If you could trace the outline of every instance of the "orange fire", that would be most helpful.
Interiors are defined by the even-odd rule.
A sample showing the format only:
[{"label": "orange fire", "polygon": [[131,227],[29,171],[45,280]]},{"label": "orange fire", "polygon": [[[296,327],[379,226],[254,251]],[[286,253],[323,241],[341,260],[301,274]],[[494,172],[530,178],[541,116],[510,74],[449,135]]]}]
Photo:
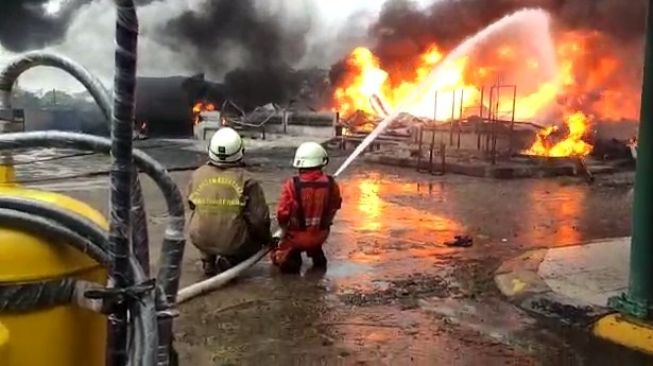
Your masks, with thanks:
[{"label": "orange fire", "polygon": [[194,123],[195,125],[199,124],[200,120],[200,113],[203,112],[208,112],[215,111],[216,109],[215,105],[212,103],[199,102],[195,103],[192,109],[193,114],[194,118]]},{"label": "orange fire", "polygon": [[559,131],[559,127],[553,126],[546,128],[538,133],[536,142],[527,150],[523,152],[528,155],[535,155],[551,157],[584,156],[590,154],[593,147],[582,139],[586,135],[589,124],[588,116],[581,112],[576,112],[566,118],[565,122],[569,131],[567,137],[562,141],[555,143],[551,142],[552,136],[555,132]]},{"label": "orange fire", "polygon": [[[513,108],[513,91],[492,92],[493,106],[489,104],[491,87],[498,84],[511,84],[516,86],[516,100],[513,117],[518,121],[548,122],[558,120],[565,122],[566,127],[554,126],[539,133],[534,144],[526,153],[553,156],[588,155],[593,147],[582,140],[589,131],[591,120],[637,119],[639,105],[638,78],[625,64],[625,58],[620,52],[618,45],[611,44],[609,39],[598,32],[568,31],[553,35],[550,53],[545,53],[529,38],[513,35],[483,45],[479,49],[445,63],[446,53],[436,44],[431,44],[416,58],[406,60],[406,65],[415,65],[407,71],[403,68],[389,66],[385,68],[380,59],[365,47],[355,48],[346,61],[346,71],[336,86],[333,98],[334,107],[345,117],[357,111],[376,114],[370,99],[376,95],[391,112],[398,108],[417,116],[431,118],[435,115],[439,121],[476,115],[492,110],[497,119],[511,120]],[[549,137],[554,132],[568,131],[566,138],[550,146]],[[408,99],[428,77],[428,89],[419,89],[421,96],[412,100]],[[438,99],[434,109],[434,95],[436,91]],[[463,108],[460,116],[461,94]]]}]

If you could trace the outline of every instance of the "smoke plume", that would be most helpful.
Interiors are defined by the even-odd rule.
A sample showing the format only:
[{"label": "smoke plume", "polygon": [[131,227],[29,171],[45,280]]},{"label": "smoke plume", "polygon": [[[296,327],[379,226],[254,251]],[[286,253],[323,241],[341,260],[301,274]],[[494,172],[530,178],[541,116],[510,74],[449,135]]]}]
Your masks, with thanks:
[{"label": "smoke plume", "polygon": [[286,101],[291,94],[297,92],[301,81],[301,75],[290,68],[303,58],[307,50],[306,35],[310,32],[314,14],[307,2],[267,1],[241,0],[237,1],[225,0],[205,2],[200,10],[188,10],[167,21],[158,33],[162,43],[171,48],[181,50],[185,56],[184,61],[191,68],[204,71],[210,78],[223,78],[231,94],[237,99],[255,104]]},{"label": "smoke plume", "polygon": [[375,39],[377,44],[375,52],[383,61],[393,64],[411,54],[418,54],[434,41],[444,48],[452,48],[465,38],[470,36],[502,17],[518,10],[526,8],[541,8],[551,13],[557,26],[566,29],[596,30],[623,41],[641,40],[644,33],[646,6],[646,0],[600,0],[596,1],[578,0],[499,0],[495,1],[475,0],[451,0],[437,1],[425,10],[419,8],[415,1],[403,0],[391,0],[386,3],[377,22],[370,29],[370,36]]},{"label": "smoke plume", "polygon": [[[358,45],[371,47],[386,69],[411,67],[405,61],[422,53],[434,41],[446,51],[501,17],[523,8],[541,7],[553,14],[554,26],[561,29],[597,30],[609,36],[610,41],[638,52],[644,30],[645,0],[414,0],[397,0],[354,2],[308,0],[140,0],[141,32],[139,62],[139,73],[149,75],[204,73],[209,80],[224,80],[230,93],[253,104],[289,101],[305,88],[307,79],[319,80],[318,73],[296,68],[328,67]],[[51,0],[25,0],[21,1],[0,1],[0,47],[14,53],[47,47],[52,51],[61,52],[81,61],[106,80],[111,80],[112,66],[112,22],[103,15],[112,12],[113,3],[107,0],[62,0],[60,9],[54,14],[44,13],[44,6]],[[331,69],[331,81],[336,83],[343,70],[343,63],[336,63]]]},{"label": "smoke plume", "polygon": [[[0,1],[0,45],[9,51],[20,52],[42,48],[49,45],[59,43],[65,38],[68,28],[82,6],[94,0],[61,0],[59,10],[51,14],[46,11],[46,5],[52,0],[22,0],[18,1],[11,0],[7,1]],[[158,0],[137,0],[136,5],[145,5]]]}]

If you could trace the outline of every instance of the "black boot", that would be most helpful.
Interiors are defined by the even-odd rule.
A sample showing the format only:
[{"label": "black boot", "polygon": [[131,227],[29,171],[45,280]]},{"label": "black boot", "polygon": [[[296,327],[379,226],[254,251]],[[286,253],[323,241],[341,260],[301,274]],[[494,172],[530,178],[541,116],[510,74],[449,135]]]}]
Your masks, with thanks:
[{"label": "black boot", "polygon": [[224,256],[218,256],[217,259],[217,265],[216,265],[218,273],[221,273],[233,267],[233,265],[232,260],[231,260]]},{"label": "black boot", "polygon": [[208,277],[212,277],[218,274],[218,268],[216,264],[216,257],[214,256],[209,256],[211,257],[202,258],[202,268],[205,276]]},{"label": "black boot", "polygon": [[327,259],[322,249],[320,249],[310,253],[310,257],[312,258],[314,268],[325,269],[327,266]]},{"label": "black boot", "polygon": [[288,254],[288,256],[279,266],[281,272],[287,274],[296,274],[300,273],[302,264],[302,259],[300,251],[291,250]]}]

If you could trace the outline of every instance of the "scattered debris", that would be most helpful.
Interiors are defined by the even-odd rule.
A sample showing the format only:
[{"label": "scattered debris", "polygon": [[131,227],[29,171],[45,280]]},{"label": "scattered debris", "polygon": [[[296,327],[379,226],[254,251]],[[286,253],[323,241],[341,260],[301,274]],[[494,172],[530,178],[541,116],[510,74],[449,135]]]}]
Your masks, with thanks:
[{"label": "scattered debris", "polygon": [[[349,115],[341,121],[341,125],[346,128],[349,134],[368,133],[375,129],[378,124],[383,120],[383,117],[365,112],[359,110]],[[383,133],[385,136],[410,136],[410,130],[420,125],[431,123],[431,119],[417,117],[403,112],[398,115]],[[386,111],[382,110],[382,114]]]},{"label": "scattered debris", "polygon": [[531,302],[530,306],[534,311],[561,318],[564,321],[574,324],[585,324],[591,321],[596,315],[595,309],[590,306],[576,306],[568,304],[564,304],[544,297],[541,297]]},{"label": "scattered debris", "polygon": [[345,303],[349,305],[360,306],[372,306],[379,305],[400,304],[403,311],[404,310],[418,307],[418,299],[431,297],[446,298],[458,292],[457,287],[452,287],[448,281],[438,276],[413,275],[405,279],[390,281],[387,288],[372,292],[359,292],[357,291],[340,295],[339,298]]},{"label": "scattered debris", "polygon": [[462,236],[458,235],[454,237],[454,241],[445,242],[445,245],[451,247],[471,247],[473,244],[473,238],[467,235]]}]

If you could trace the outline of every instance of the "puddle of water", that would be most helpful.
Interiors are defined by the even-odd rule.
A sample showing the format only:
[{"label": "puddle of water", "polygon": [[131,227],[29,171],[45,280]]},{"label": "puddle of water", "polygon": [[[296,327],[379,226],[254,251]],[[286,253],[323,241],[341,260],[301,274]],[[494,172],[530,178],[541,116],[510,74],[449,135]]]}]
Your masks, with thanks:
[{"label": "puddle of water", "polygon": [[328,269],[327,276],[331,278],[339,278],[351,276],[359,274],[367,273],[371,272],[375,268],[372,266],[367,264],[350,262],[336,262],[338,263],[331,264]]}]

